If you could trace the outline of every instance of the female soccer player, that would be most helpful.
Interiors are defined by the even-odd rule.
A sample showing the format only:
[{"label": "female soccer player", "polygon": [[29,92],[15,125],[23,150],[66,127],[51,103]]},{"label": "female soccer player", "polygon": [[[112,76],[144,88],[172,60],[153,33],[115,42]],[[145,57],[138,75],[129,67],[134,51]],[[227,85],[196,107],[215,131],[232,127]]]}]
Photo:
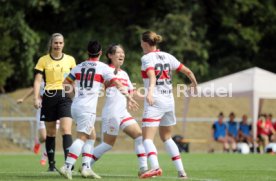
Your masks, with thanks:
[{"label": "female soccer player", "polygon": [[[71,129],[72,125],[71,110],[71,105],[72,101],[68,96],[63,96],[62,91],[63,87],[62,84],[64,79],[72,68],[76,66],[75,60],[73,57],[63,53],[64,43],[64,38],[62,34],[58,33],[53,33],[49,41],[48,48],[48,54],[41,57],[35,67],[34,94],[34,105],[37,109],[41,107],[41,121],[45,121],[46,131],[46,148],[48,159],[49,167],[48,171],[55,171],[55,161],[54,157],[55,153],[56,122],[56,120],[60,120],[60,130],[62,134],[63,140],[63,146],[65,158],[72,143]],[[45,81],[45,91],[42,100],[39,92],[42,79],[46,80]]]},{"label": "female soccer player", "polygon": [[[100,43],[97,41],[90,41],[88,45],[88,51],[89,59],[79,64],[74,68],[72,70],[65,80],[64,82],[65,90],[67,90],[65,85],[76,85],[75,92],[78,92],[74,98],[72,106],[72,113],[73,117],[76,122],[77,126],[77,139],[73,143],[69,150],[68,156],[65,162],[64,166],[61,167],[60,172],[63,176],[69,179],[72,179],[72,174],[71,169],[81,152],[83,156],[81,173],[83,177],[102,178],[93,172],[90,166],[91,159],[92,157],[91,152],[92,152],[95,139],[95,134],[94,125],[96,117],[96,108],[98,100],[99,92],[104,81],[110,81],[117,88],[121,90],[123,87],[122,83],[114,76],[113,72],[109,69],[107,65],[99,61],[102,52]],[[126,97],[133,108],[137,108],[138,105],[132,98],[128,93],[122,90],[122,92]],[[68,89],[69,91],[70,97],[73,97],[72,89]]]},{"label": "female soccer player", "polygon": [[172,91],[172,71],[175,70],[185,74],[190,79],[192,83],[190,86],[195,88],[197,84],[196,78],[193,73],[173,56],[168,53],[157,50],[157,44],[162,41],[162,37],[154,32],[150,31],[147,31],[142,34],[141,41],[141,45],[144,55],[141,59],[142,62],[141,71],[145,88],[147,93],[144,103],[144,110],[142,124],[143,141],[148,158],[150,162],[151,169],[140,176],[140,178],[148,178],[162,175],[162,169],[160,168],[157,156],[157,150],[153,142],[156,133],[158,128],[161,139],[164,143],[166,150],[170,155],[173,162],[178,172],[178,177],[182,179],[186,179],[187,175],[184,169],[178,147],[172,139],[172,126],[176,124],[174,103],[174,99]]},{"label": "female soccer player", "polygon": [[[102,113],[102,124],[103,142],[94,149],[92,160],[92,164],[102,156],[106,152],[112,149],[118,135],[120,128],[129,136],[134,140],[135,149],[138,159],[139,165],[139,169],[138,175],[144,172],[148,169],[147,164],[147,160],[144,147],[142,141],[142,133],[141,129],[138,124],[135,120],[130,114],[127,109],[127,101],[120,91],[116,88],[114,84],[106,83],[106,97],[104,107]],[[113,44],[108,47],[106,52],[106,56],[108,60],[109,68],[115,75],[116,78],[123,84],[125,89],[130,93],[134,92],[133,91],[133,87],[128,75],[125,71],[120,68],[124,64],[125,55],[124,50],[122,46],[118,44]]]}]

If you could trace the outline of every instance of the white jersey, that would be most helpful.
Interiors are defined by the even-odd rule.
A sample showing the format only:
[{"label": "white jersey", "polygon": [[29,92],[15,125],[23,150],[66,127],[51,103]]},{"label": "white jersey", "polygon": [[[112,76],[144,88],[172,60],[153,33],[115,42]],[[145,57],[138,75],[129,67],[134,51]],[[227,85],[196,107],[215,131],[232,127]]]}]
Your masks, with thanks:
[{"label": "white jersey", "polygon": [[66,79],[70,81],[75,81],[75,97],[73,101],[71,109],[75,112],[90,113],[96,113],[96,109],[99,95],[104,81],[110,81],[114,80],[115,77],[113,73],[109,68],[108,65],[105,64],[99,61],[93,60],[88,60],[79,64],[75,67],[72,69],[70,73]]},{"label": "white jersey", "polygon": [[[113,114],[114,113],[116,114],[121,113],[126,110],[127,110],[127,100],[125,96],[116,88],[114,84],[110,84],[106,89],[106,97],[104,106],[103,111],[103,115],[109,115],[104,113],[109,113]],[[129,78],[128,74],[124,71],[120,69],[115,76],[117,80],[118,80],[123,84],[125,89],[129,92],[133,91],[133,86]],[[110,68],[109,66],[110,71],[114,72],[115,68],[110,66]]]},{"label": "white jersey", "polygon": [[[141,59],[142,63],[141,69],[142,79],[143,77],[144,86],[147,90],[149,86],[149,79],[147,75],[147,71],[152,70],[156,71],[155,72],[156,78],[156,83],[153,97],[155,102],[153,106],[160,109],[165,110],[170,110],[175,107],[174,106],[174,100],[172,90],[172,71],[175,70],[180,70],[180,69],[183,65],[173,56],[165,52],[162,52],[158,50],[144,55]],[[148,104],[146,100],[145,103],[145,107],[149,105]]]}]

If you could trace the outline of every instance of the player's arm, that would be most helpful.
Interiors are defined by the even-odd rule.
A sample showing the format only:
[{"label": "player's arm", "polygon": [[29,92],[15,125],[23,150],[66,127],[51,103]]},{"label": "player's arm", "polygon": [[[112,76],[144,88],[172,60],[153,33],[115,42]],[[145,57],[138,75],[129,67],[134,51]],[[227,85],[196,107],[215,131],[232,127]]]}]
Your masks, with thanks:
[{"label": "player's arm", "polygon": [[147,75],[149,79],[149,86],[147,92],[146,99],[150,106],[151,104],[151,107],[154,103],[153,95],[156,82],[156,78],[154,69],[151,69],[147,71]]},{"label": "player's arm", "polygon": [[190,87],[196,88],[195,89],[196,92],[197,81],[195,77],[193,72],[188,68],[182,64],[181,69],[180,67],[179,71],[184,74],[189,78],[191,82]]},{"label": "player's arm", "polygon": [[32,94],[33,96],[34,90],[32,87],[31,90],[28,91],[27,94],[25,94],[22,98],[18,99],[17,100],[17,104],[20,104],[24,102],[24,100],[25,100],[31,96]]},{"label": "player's arm", "polygon": [[128,99],[128,104],[130,109],[135,110],[137,110],[139,107],[139,105],[132,97],[127,91],[127,90],[124,89],[124,85],[117,79],[112,79],[110,82],[115,84],[116,88]]},{"label": "player's arm", "polygon": [[66,95],[72,99],[73,99],[75,95],[74,86],[74,81],[69,78],[69,75],[63,82],[63,88],[65,92]]},{"label": "player's arm", "polygon": [[40,91],[40,87],[43,77],[41,73],[37,72],[35,75],[34,86],[33,84],[34,98],[34,107],[37,109],[41,108],[42,105],[41,104],[42,99],[41,101]]},{"label": "player's arm", "polygon": [[144,100],[145,98],[145,96],[138,91],[136,90],[134,90],[133,93],[133,97],[136,99]]}]

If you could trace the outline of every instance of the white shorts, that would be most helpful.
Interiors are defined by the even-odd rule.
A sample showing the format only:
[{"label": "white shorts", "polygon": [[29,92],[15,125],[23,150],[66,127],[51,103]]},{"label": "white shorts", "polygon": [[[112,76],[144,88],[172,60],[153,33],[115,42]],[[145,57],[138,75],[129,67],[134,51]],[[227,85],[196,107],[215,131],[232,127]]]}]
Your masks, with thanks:
[{"label": "white shorts", "polygon": [[[36,115],[37,129],[37,130],[46,129],[45,124],[45,122],[44,121],[40,121],[41,112],[41,108],[39,108],[38,110],[37,108]],[[56,129],[59,129],[60,125],[60,121],[58,119],[56,122]]]},{"label": "white shorts", "polygon": [[126,113],[119,116],[105,117],[103,115],[102,119],[103,123],[102,124],[102,132],[108,134],[108,135],[112,135],[117,136],[119,134],[119,130],[121,129],[123,130],[130,125],[135,124],[137,124],[136,120],[127,112],[124,112]]},{"label": "white shorts", "polygon": [[76,123],[76,131],[79,132],[86,133],[87,135],[91,135],[92,131],[93,131],[95,122],[96,120],[96,115],[93,113],[84,113],[76,112],[72,111],[72,116]]},{"label": "white shorts", "polygon": [[171,126],[176,124],[176,122],[175,111],[173,110],[167,111],[158,109],[158,108],[151,106],[147,106],[149,107],[146,107],[143,114],[142,127],[150,127],[167,126]]}]

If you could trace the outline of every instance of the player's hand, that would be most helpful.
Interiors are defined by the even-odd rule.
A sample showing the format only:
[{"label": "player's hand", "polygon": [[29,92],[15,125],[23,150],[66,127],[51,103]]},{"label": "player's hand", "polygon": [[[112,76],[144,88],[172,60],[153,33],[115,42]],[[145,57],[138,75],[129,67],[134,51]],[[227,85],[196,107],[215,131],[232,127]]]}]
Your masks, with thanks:
[{"label": "player's hand", "polygon": [[42,107],[42,103],[41,99],[37,98],[34,100],[34,106],[37,110],[38,109]]},{"label": "player's hand", "polygon": [[24,102],[24,99],[18,99],[17,102],[17,104],[20,104]]},{"label": "player's hand", "polygon": [[128,107],[130,110],[137,111],[139,109],[139,105],[131,96],[128,101]]},{"label": "player's hand", "polygon": [[150,94],[149,94],[146,96],[146,100],[151,107],[154,103],[154,99],[152,95]]},{"label": "player's hand", "polygon": [[196,85],[192,83],[189,85],[189,93],[192,95],[197,95],[198,91],[197,93],[197,85]]}]

